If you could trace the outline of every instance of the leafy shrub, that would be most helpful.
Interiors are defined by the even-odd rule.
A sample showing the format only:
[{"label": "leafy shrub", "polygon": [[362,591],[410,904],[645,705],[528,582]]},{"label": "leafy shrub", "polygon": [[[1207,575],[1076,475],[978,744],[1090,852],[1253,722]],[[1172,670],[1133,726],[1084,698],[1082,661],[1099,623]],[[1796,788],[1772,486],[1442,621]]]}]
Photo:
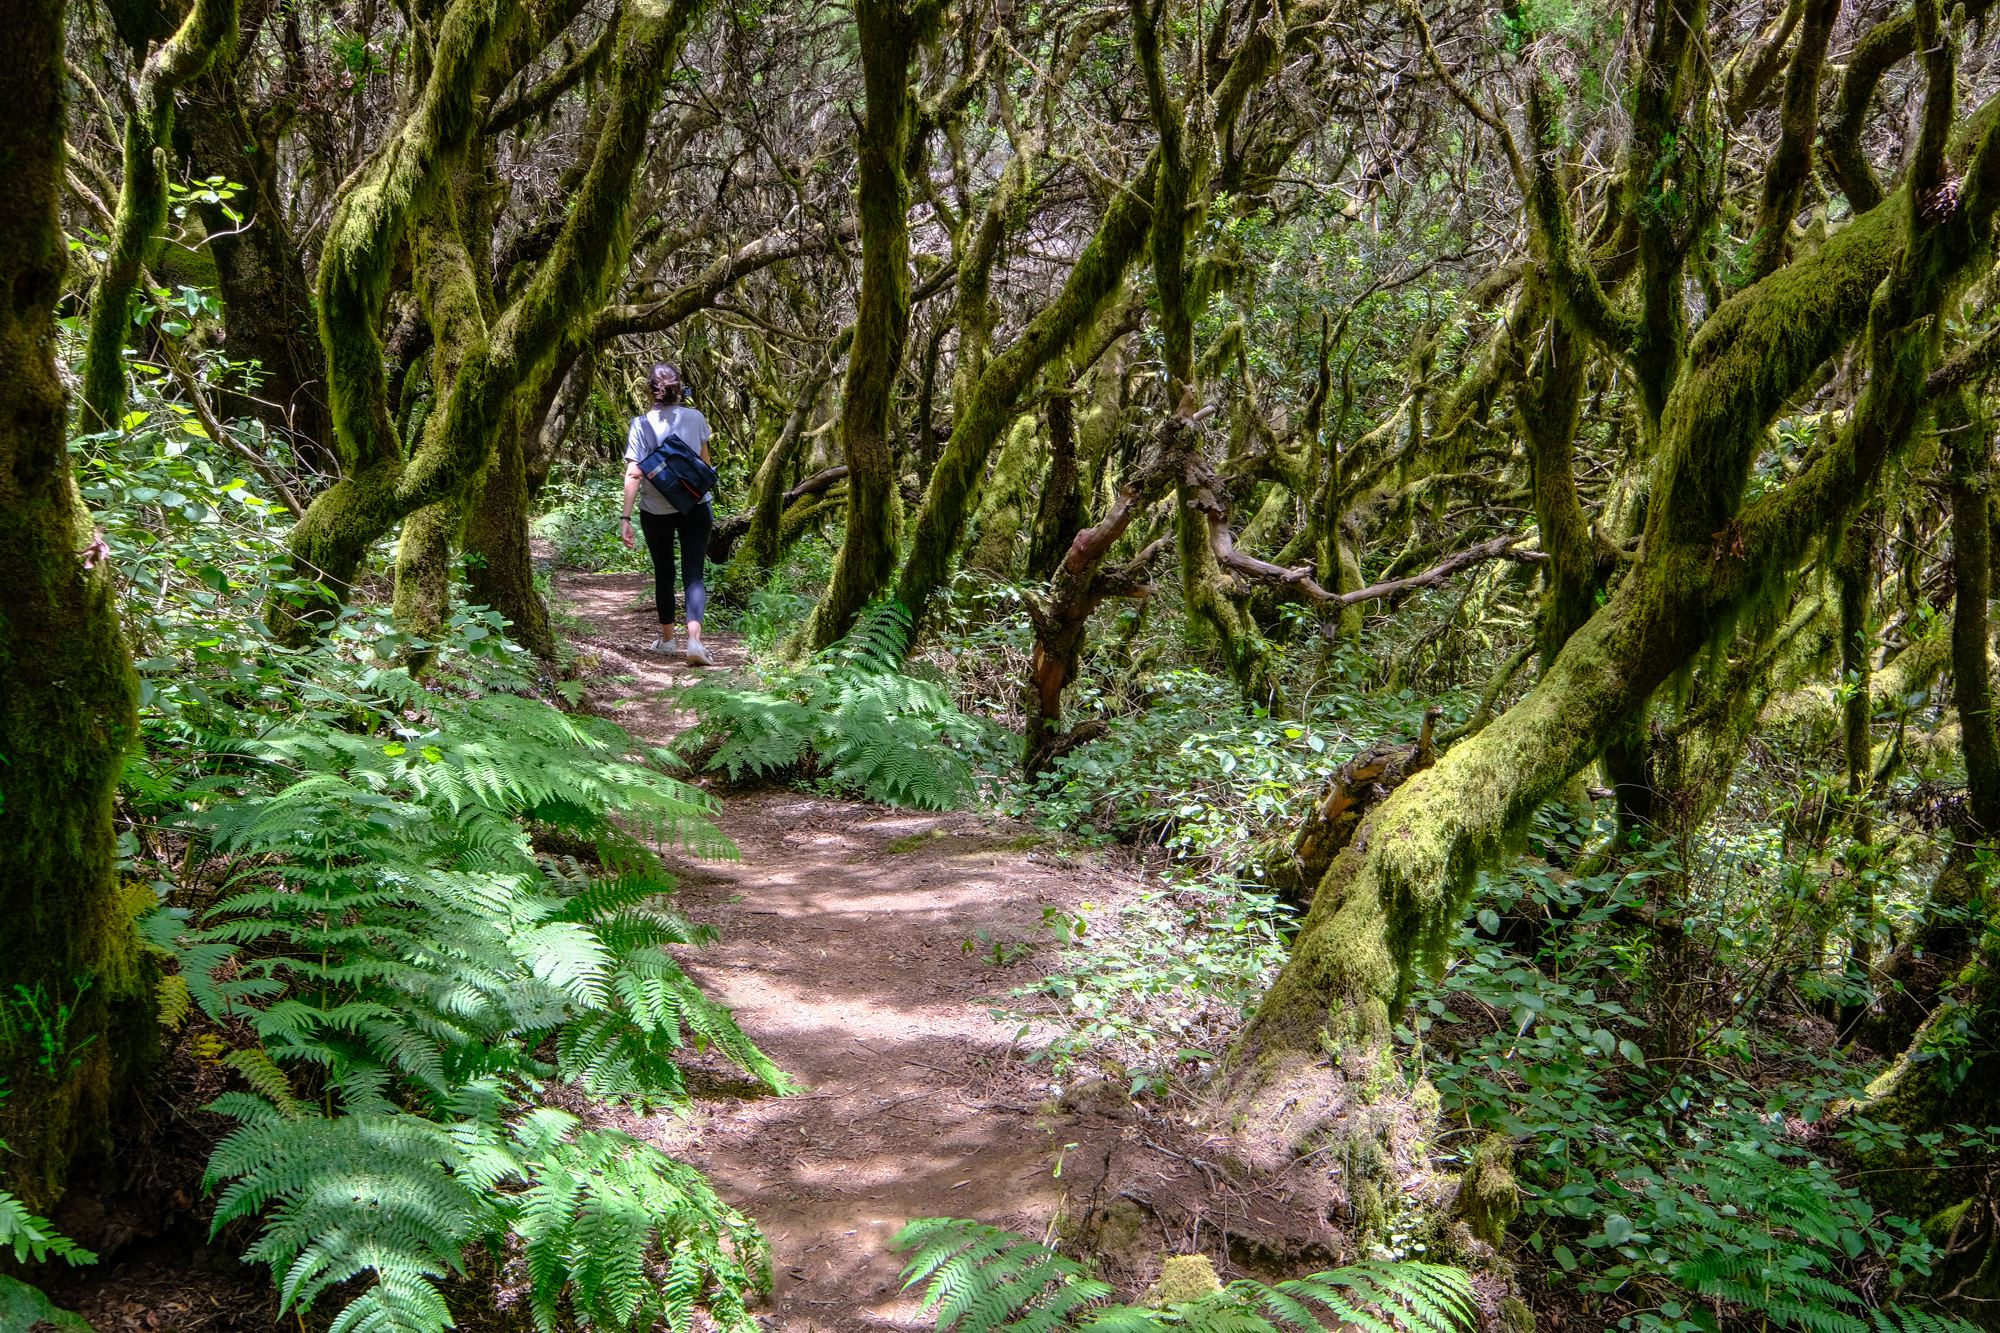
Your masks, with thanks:
[{"label": "leafy shrub", "polygon": [[544,510],[534,522],[534,532],[550,542],[555,560],[561,566],[594,571],[637,571],[649,568],[647,551],[642,538],[629,550],[623,544],[619,528],[623,491],[623,471],[606,468],[560,478],[551,478],[542,491]]},{"label": "leafy shrub", "polygon": [[[1029,800],[1038,817],[1067,826],[1092,824],[1115,836],[1153,840],[1197,870],[1240,866],[1242,852],[1259,839],[1289,828],[1304,802],[1318,794],[1340,764],[1360,749],[1384,740],[1415,740],[1427,702],[1407,690],[1383,699],[1340,693],[1324,696],[1310,712],[1297,720],[1280,720],[1246,705],[1232,683],[1201,671],[1170,671],[1148,678],[1149,696],[1141,710],[1108,718],[1106,735],[1058,760],[1055,778]],[[1090,710],[1087,696],[1078,712]]]},{"label": "leafy shrub", "polygon": [[778,648],[807,617],[831,577],[837,547],[817,533],[808,533],[792,544],[775,567],[762,571],[734,555],[725,563],[709,566],[709,619],[737,630],[752,655],[764,655]]},{"label": "leafy shrub", "polygon": [[1207,1065],[1254,1009],[1283,964],[1293,913],[1266,892],[1231,882],[1213,883],[1175,871],[1167,888],[1147,891],[1113,913],[1088,903],[1054,923],[1068,942],[1060,968],[1014,992],[1025,1002],[1012,1016],[1056,1020],[1061,1031],[1029,1059],[1048,1062],[1059,1076],[1081,1062],[1123,1079],[1134,1096],[1171,1087],[1176,1076]]},{"label": "leafy shrub", "polygon": [[732,781],[789,776],[812,779],[828,790],[856,793],[886,804],[945,810],[963,804],[974,791],[973,771],[962,751],[979,740],[976,725],[953,708],[938,685],[906,675],[901,666],[910,631],[910,614],[892,601],[871,608],[848,635],[802,666],[769,668],[763,688],[721,684],[691,686],[678,696],[698,714],[698,725],[680,742],[681,753],[704,757],[707,769],[724,771]]},{"label": "leafy shrub", "polygon": [[1664,872],[1656,858],[1640,858],[1635,869],[1563,881],[1541,867],[1486,879],[1478,924],[1491,935],[1501,928],[1500,911],[1566,919],[1532,961],[1467,928],[1448,976],[1413,999],[1410,1029],[1424,1037],[1427,1074],[1451,1120],[1511,1139],[1528,1247],[1554,1262],[1550,1277],[1612,1304],[1616,1329],[1655,1333],[1710,1333],[1735,1325],[1717,1317],[1719,1305],[1763,1327],[1820,1333],[1969,1332],[1969,1326],[1912,1309],[1879,1309],[1867,1286],[1884,1275],[1891,1290],[1928,1270],[1935,1251],[1915,1222],[1878,1214],[1799,1131],[1845,1086],[1761,1089],[1733,1073],[1724,1054],[1670,1070],[1649,1065],[1641,1047],[1645,1024],[1613,995],[1630,985],[1618,969],[1645,963],[1604,933],[1635,908],[1649,876]]},{"label": "leafy shrub", "polygon": [[1479,1317],[1468,1276],[1457,1268],[1412,1262],[1359,1264],[1273,1285],[1242,1278],[1187,1300],[1166,1299],[1162,1307],[1144,1308],[1112,1303],[1113,1290],[1087,1267],[1020,1235],[970,1221],[922,1218],[908,1224],[893,1241],[896,1248],[913,1252],[904,1274],[906,1288],[925,1285],[924,1301],[941,1333],[987,1333],[991,1330],[1092,1330],[1098,1333],[1134,1333],[1173,1328],[1238,1333],[1276,1333],[1280,1329],[1320,1330],[1328,1320],[1367,1333],[1470,1333]]}]

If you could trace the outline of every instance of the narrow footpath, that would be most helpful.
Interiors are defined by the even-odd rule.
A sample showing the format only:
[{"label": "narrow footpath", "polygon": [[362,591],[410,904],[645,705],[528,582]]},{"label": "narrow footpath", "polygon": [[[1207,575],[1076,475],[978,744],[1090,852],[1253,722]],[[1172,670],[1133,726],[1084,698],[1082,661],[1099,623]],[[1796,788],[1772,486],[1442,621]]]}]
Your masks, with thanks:
[{"label": "narrow footpath", "polygon": [[[1046,1068],[1020,1059],[1028,1047],[1017,1022],[991,1013],[1054,950],[1043,909],[1115,901],[1138,890],[1135,880],[1098,863],[1039,847],[1029,828],[966,815],[900,811],[775,789],[726,796],[719,825],[741,850],[739,862],[675,862],[682,912],[721,931],[721,943],[689,955],[690,969],[764,1050],[810,1090],[778,1099],[725,1074],[697,1082],[698,1101],[690,1117],[657,1117],[635,1127],[706,1171],[726,1197],[762,1226],[774,1247],[775,1293],[760,1314],[773,1331],[929,1328],[898,1282],[899,1261],[887,1244],[908,1218],[968,1216],[1036,1236],[1046,1233],[1062,1198],[1058,1167],[1095,1136],[1052,1105]],[[645,739],[664,744],[690,723],[674,696],[698,671],[642,651],[652,637],[650,581],[637,575],[564,574],[556,582],[578,651],[588,657],[589,704]],[[728,636],[711,638],[718,674],[743,665],[742,647]],[[1012,967],[994,964],[995,945],[1041,944]]]}]

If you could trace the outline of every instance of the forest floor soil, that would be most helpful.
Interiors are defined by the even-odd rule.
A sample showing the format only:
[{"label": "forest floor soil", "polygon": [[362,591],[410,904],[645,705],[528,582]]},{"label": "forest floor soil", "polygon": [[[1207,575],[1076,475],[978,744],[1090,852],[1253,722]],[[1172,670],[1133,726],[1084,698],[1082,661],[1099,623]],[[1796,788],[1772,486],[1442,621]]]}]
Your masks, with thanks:
[{"label": "forest floor soil", "polygon": [[[1140,891],[1138,877],[1093,855],[1064,852],[1026,826],[979,816],[895,810],[786,789],[726,793],[718,823],[740,850],[739,861],[696,861],[669,853],[681,912],[720,931],[720,941],[683,961],[768,1055],[807,1088],[800,1096],[774,1097],[719,1069],[697,1080],[693,1112],[627,1124],[706,1171],[723,1196],[760,1224],[773,1245],[775,1291],[760,1315],[774,1331],[927,1328],[914,1295],[903,1295],[891,1239],[911,1217],[965,1216],[1036,1236],[1047,1234],[1063,1202],[1062,1166],[1117,1124],[1060,1109],[1045,1066],[1024,1060],[1039,1034],[995,1012],[1036,971],[1036,939],[1053,945],[1043,911],[1118,901]],[[691,724],[677,691],[702,676],[725,676],[745,663],[743,645],[727,634],[708,638],[717,663],[708,672],[644,651],[652,636],[650,581],[638,576],[567,574],[558,586],[589,687],[588,704],[645,740],[665,744]],[[1028,954],[1012,967],[994,965],[993,947]]]}]

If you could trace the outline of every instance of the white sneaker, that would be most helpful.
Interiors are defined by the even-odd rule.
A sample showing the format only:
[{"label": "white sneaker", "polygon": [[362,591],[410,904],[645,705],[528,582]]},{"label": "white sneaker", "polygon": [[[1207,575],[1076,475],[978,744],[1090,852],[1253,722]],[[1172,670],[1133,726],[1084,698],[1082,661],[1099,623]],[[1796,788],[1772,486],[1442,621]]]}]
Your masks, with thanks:
[{"label": "white sneaker", "polygon": [[685,650],[685,659],[688,664],[706,667],[714,666],[714,660],[704,645],[700,641],[689,642]]},{"label": "white sneaker", "polygon": [[680,654],[683,650],[682,640],[677,636],[670,640],[660,635],[648,647],[647,651],[657,654],[666,655]]}]

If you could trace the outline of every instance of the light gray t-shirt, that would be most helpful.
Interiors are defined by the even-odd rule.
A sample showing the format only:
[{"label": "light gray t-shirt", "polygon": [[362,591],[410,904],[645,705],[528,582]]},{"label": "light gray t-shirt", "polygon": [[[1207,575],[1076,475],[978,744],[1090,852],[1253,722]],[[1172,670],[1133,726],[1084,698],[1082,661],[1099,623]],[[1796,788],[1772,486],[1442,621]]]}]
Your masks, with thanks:
[{"label": "light gray t-shirt", "polygon": [[[676,434],[698,455],[711,437],[712,431],[703,414],[697,409],[687,406],[661,407],[656,406],[643,415],[652,422],[656,441],[663,442],[668,434]],[[657,515],[684,512],[642,476],[637,497],[639,507],[645,512]],[[629,425],[625,459],[629,463],[638,463],[649,449],[639,424],[641,418],[635,417]],[[703,501],[713,500],[712,491]]]}]

